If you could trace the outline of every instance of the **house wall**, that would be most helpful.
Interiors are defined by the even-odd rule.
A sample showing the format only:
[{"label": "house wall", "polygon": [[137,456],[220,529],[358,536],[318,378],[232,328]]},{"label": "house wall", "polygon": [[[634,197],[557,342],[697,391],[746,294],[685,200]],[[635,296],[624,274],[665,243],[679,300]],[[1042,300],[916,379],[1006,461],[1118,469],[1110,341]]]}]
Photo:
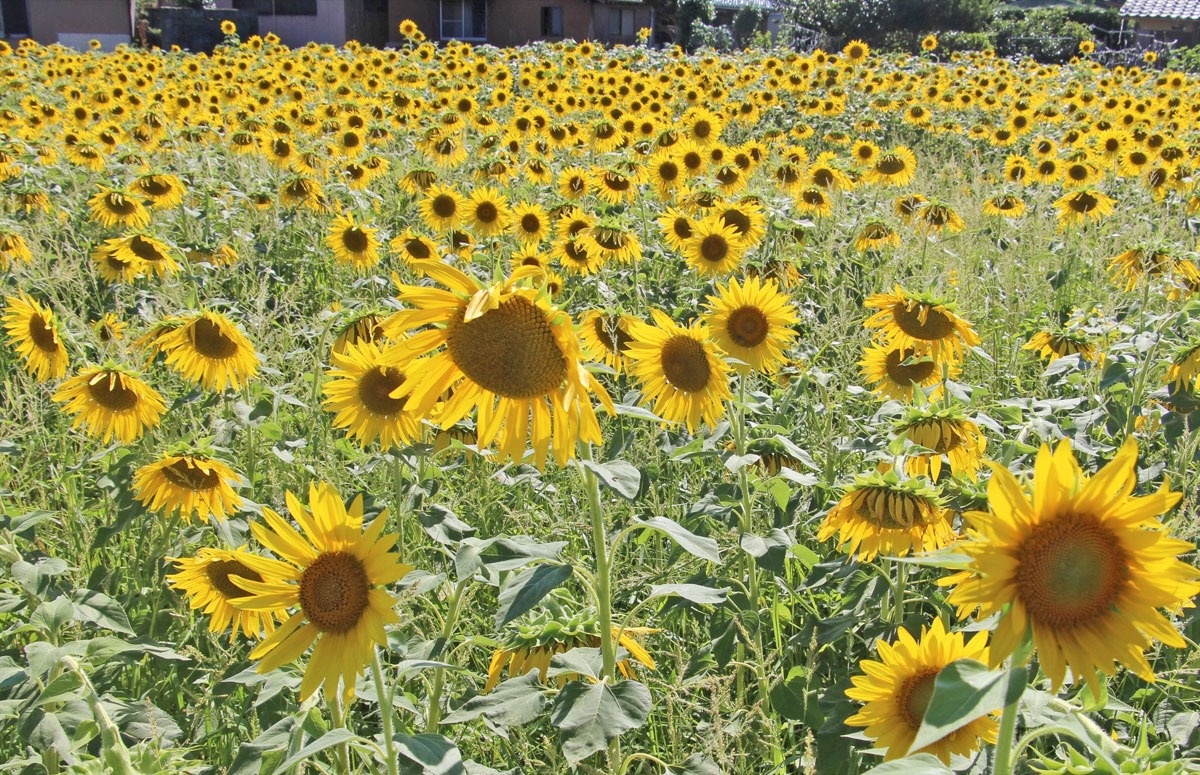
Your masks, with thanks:
[{"label": "house wall", "polygon": [[1174,40],[1184,46],[1196,45],[1200,40],[1200,25],[1197,21],[1165,18],[1136,18],[1136,24],[1139,31],[1153,33],[1164,40]]},{"label": "house wall", "polygon": [[60,42],[60,33],[68,34],[68,42],[82,36],[107,38],[112,41],[118,37],[127,42],[130,38],[131,26],[129,0],[36,0],[27,4],[31,37],[41,43],[47,45]]},{"label": "house wall", "polygon": [[[587,3],[580,0],[491,0],[488,9],[488,43],[499,46],[515,46],[539,40],[560,40],[566,38],[581,40],[590,36],[591,11]],[[542,35],[542,8],[555,6],[563,8],[563,37],[550,38]]]},{"label": "house wall", "polygon": [[296,15],[259,15],[259,32],[262,36],[273,32],[279,37],[282,43],[290,47],[303,47],[307,42],[329,43],[340,47],[347,41],[346,0],[317,0],[317,14],[304,16]]},{"label": "house wall", "polygon": [[[614,3],[610,4],[597,3],[592,6],[593,10],[593,25],[592,34],[588,37],[609,44],[636,44],[636,33],[643,28],[652,28],[652,8],[642,5]],[[623,36],[614,35],[610,34],[610,15],[611,11],[633,11],[634,17],[631,34]]]}]

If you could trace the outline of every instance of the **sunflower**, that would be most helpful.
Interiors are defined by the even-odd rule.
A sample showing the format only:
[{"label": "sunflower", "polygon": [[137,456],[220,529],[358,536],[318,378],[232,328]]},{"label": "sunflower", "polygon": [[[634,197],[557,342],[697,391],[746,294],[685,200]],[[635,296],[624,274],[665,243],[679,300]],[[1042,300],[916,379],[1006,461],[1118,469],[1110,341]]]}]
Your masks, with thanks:
[{"label": "sunflower", "polygon": [[868,183],[878,185],[905,186],[912,182],[915,175],[917,166],[916,158],[912,150],[904,146],[896,146],[885,152],[881,152],[875,158],[872,165],[865,176]]},{"label": "sunflower", "polygon": [[507,203],[507,199],[494,188],[485,186],[474,190],[465,206],[466,221],[472,230],[482,238],[502,233],[508,227],[512,218],[512,212]]},{"label": "sunflower", "polygon": [[173,254],[172,248],[161,241],[148,235],[135,233],[128,236],[106,240],[97,250],[107,255],[109,261],[114,261],[128,267],[138,275],[147,273],[162,277],[179,271],[180,265]]},{"label": "sunflower", "polygon": [[152,216],[136,195],[124,190],[103,187],[88,200],[90,219],[108,229],[123,228],[142,229],[149,225]]},{"label": "sunflower", "polygon": [[705,275],[722,275],[727,274],[737,268],[745,251],[735,227],[726,223],[724,219],[711,214],[694,224],[691,237],[684,241],[683,251],[688,264]]},{"label": "sunflower", "polygon": [[91,251],[90,257],[101,277],[108,282],[131,282],[148,271],[147,263],[130,250],[122,250],[127,238],[111,238]]},{"label": "sunflower", "polygon": [[219,391],[229,387],[237,389],[254,377],[257,372],[259,361],[252,344],[240,330],[221,313],[205,312],[195,317],[184,319],[158,342],[159,349],[166,354],[166,364],[191,382],[211,390]]},{"label": "sunflower", "polygon": [[906,471],[911,477],[924,476],[936,482],[940,476],[944,458],[948,459],[952,475],[975,481],[981,467],[987,441],[977,424],[967,418],[959,405],[941,406],[926,405],[919,407],[909,407],[895,427],[896,433],[929,452],[908,451]]},{"label": "sunflower", "polygon": [[690,433],[703,421],[713,427],[723,414],[725,401],[732,398],[729,386],[729,369],[724,360],[719,357],[706,326],[698,322],[686,328],[677,324],[661,310],[651,310],[655,325],[649,325],[639,321],[634,325],[627,355],[631,361],[630,372],[641,381],[645,400],[654,402],[654,412],[668,422],[685,423]]},{"label": "sunflower", "polygon": [[223,519],[240,508],[242,500],[232,488],[241,478],[234,470],[222,462],[203,454],[167,454],[156,461],[141,467],[134,474],[133,485],[137,497],[147,509],[169,515],[177,512],[181,519],[190,524],[193,517]]},{"label": "sunflower", "polygon": [[943,202],[935,200],[929,202],[918,212],[916,220],[919,228],[925,231],[939,233],[944,231],[952,234],[962,231],[966,226],[960,215],[949,205]]},{"label": "sunflower", "polygon": [[2,320],[9,343],[24,360],[24,370],[41,382],[60,378],[65,374],[69,359],[67,351],[61,337],[53,311],[41,305],[36,301],[23,293],[19,297],[6,296],[6,306]]},{"label": "sunflower", "polygon": [[846,44],[842,51],[842,53],[848,63],[853,64],[861,64],[866,60],[870,53],[870,48],[868,44],[861,40],[855,39]]},{"label": "sunflower", "polygon": [[720,204],[715,207],[712,214],[734,228],[742,247],[748,250],[758,244],[766,234],[766,216],[761,205],[748,197],[741,202],[729,204]]},{"label": "sunflower", "polygon": [[307,509],[289,490],[285,495],[290,514],[303,530],[302,535],[271,508],[263,507],[263,521],[250,524],[255,537],[282,560],[249,555],[240,558],[246,566],[260,575],[261,581],[236,575],[229,580],[249,594],[227,601],[242,612],[262,612],[299,607],[286,621],[251,652],[250,659],[262,659],[256,670],[266,673],[294,660],[313,645],[313,651],[300,686],[299,698],[302,703],[324,684],[326,692],[336,691],[340,678],[343,699],[353,698],[356,678],[371,659],[376,645],[386,646],[385,625],[399,622],[394,597],[382,588],[403,578],[412,568],[401,563],[392,549],[398,536],[381,534],[387,522],[386,511],[363,530],[363,501],[361,495],[347,508],[332,485],[324,482],[310,485]]},{"label": "sunflower", "polygon": [[1171,361],[1166,374],[1166,383],[1182,388],[1193,382],[1193,388],[1200,388],[1200,345],[1192,345],[1177,352]]},{"label": "sunflower", "polygon": [[588,170],[577,167],[565,167],[558,175],[556,189],[565,198],[573,201],[583,198],[593,186],[592,175]]},{"label": "sunflower", "polygon": [[435,182],[426,189],[424,198],[419,205],[420,216],[431,230],[443,232],[453,230],[466,220],[468,208],[459,193],[452,188]]},{"label": "sunflower", "polygon": [[693,236],[695,221],[685,213],[670,206],[657,219],[663,239],[669,249],[682,253],[687,240]]},{"label": "sunflower", "polygon": [[550,222],[549,217],[544,208],[536,203],[521,202],[512,208],[511,227],[519,242],[526,245],[537,245],[547,238],[550,231]]},{"label": "sunflower", "polygon": [[186,192],[186,188],[180,179],[174,175],[153,173],[141,176],[134,182],[132,189],[150,202],[150,206],[154,209],[170,209],[180,205]]},{"label": "sunflower", "polygon": [[31,263],[34,258],[25,239],[21,235],[11,231],[0,231],[0,271],[6,271],[11,262]]},{"label": "sunflower", "polygon": [[76,416],[71,427],[84,426],[88,435],[106,444],[114,437],[122,443],[130,443],[141,437],[146,430],[156,427],[167,409],[160,394],[136,376],[119,367],[88,367],[63,383],[53,395],[51,400],[66,404],[65,411]]},{"label": "sunflower", "polygon": [[[552,656],[578,648],[594,648],[600,644],[600,631],[595,616],[582,612],[571,614],[561,610],[544,612],[513,628],[492,655],[483,692],[491,692],[500,681],[506,670],[510,678],[522,676],[536,668],[543,683],[547,680]],[[659,631],[651,628],[613,627],[612,632],[618,646],[625,649],[631,658],[652,671],[656,666],[653,658],[635,637]],[[617,664],[620,673],[629,680],[635,677],[629,659],[622,659]],[[558,680],[560,685],[573,678],[575,674],[559,673]]]},{"label": "sunflower", "polygon": [[283,605],[257,610],[240,610],[231,605],[232,600],[248,597],[249,593],[230,580],[234,577],[262,583],[263,577],[247,565],[246,557],[256,557],[242,548],[234,550],[215,548],[202,548],[192,558],[171,558],[178,572],[165,576],[168,584],[184,593],[192,610],[201,609],[210,617],[208,630],[213,633],[220,633],[232,626],[231,639],[237,639],[239,630],[249,636],[260,639],[275,632],[277,622],[284,617],[286,609]]},{"label": "sunflower", "polygon": [[325,373],[329,380],[323,388],[325,396],[323,404],[328,411],[336,412],[333,422],[334,428],[345,428],[360,445],[365,446],[378,439],[384,449],[410,443],[420,437],[420,422],[405,410],[407,398],[393,398],[391,394],[405,382],[406,376],[401,370],[387,363],[380,346],[371,339],[348,344],[339,351],[335,350],[331,356],[333,367]]},{"label": "sunflower", "polygon": [[979,345],[980,341],[969,321],[957,315],[950,306],[940,300],[924,295],[913,295],[897,284],[892,293],[873,294],[864,303],[865,307],[879,309],[863,323],[867,328],[880,330],[892,346],[899,349],[912,349],[918,354],[930,354],[940,360],[962,360],[964,346],[971,347]]},{"label": "sunflower", "polygon": [[867,221],[860,229],[854,240],[854,248],[860,252],[877,251],[885,247],[898,247],[901,243],[900,234],[882,219],[874,218]]},{"label": "sunflower", "polygon": [[980,618],[1002,614],[995,630],[989,662],[995,668],[1031,633],[1043,672],[1050,678],[1053,692],[1063,683],[1067,668],[1091,687],[1093,696],[1102,696],[1099,674],[1113,675],[1118,661],[1150,683],[1156,677],[1144,654],[1153,639],[1182,649],[1187,642],[1158,609],[1178,610],[1192,604],[1190,598],[1200,592],[1200,571],[1176,558],[1194,549],[1193,544],[1171,537],[1158,518],[1181,499],[1166,483],[1152,495],[1132,497],[1137,481],[1137,443],[1130,435],[1111,462],[1090,478],[1082,472],[1067,439],[1053,451],[1044,444],[1037,454],[1029,495],[1014,475],[996,462],[988,486],[988,511],[966,514],[977,532],[958,549],[971,559],[966,569],[938,583],[954,587],[947,599],[963,618],[978,608]]},{"label": "sunflower", "polygon": [[352,214],[347,212],[335,219],[324,241],[325,245],[334,253],[334,257],[338,262],[350,264],[358,271],[367,271],[380,261],[380,244],[375,229],[357,222]]},{"label": "sunflower", "polygon": [[743,373],[751,370],[771,374],[787,362],[785,351],[797,334],[792,328],[799,320],[794,303],[786,294],[782,293],[775,281],[748,277],[743,285],[732,279],[727,286],[716,285],[717,296],[708,296],[709,313],[703,317],[717,345],[728,355],[741,362],[736,368]]},{"label": "sunflower", "polygon": [[619,374],[628,368],[628,362],[626,356],[630,345],[633,341],[631,331],[637,320],[631,316],[610,314],[595,310],[591,310],[583,314],[579,324],[579,337],[583,352],[590,360],[603,362]]},{"label": "sunflower", "polygon": [[443,428],[453,425],[476,408],[480,446],[497,442],[503,459],[522,460],[527,442],[532,443],[536,465],[543,467],[551,448],[560,467],[575,453],[577,439],[598,444],[602,436],[588,392],[594,393],[606,410],[614,411],[610,396],[580,363],[580,347],[568,314],[552,307],[536,290],[512,286],[515,280],[541,272],[533,267],[517,271],[507,283],[487,287],[453,267],[441,264],[429,267],[429,276],[447,288],[399,285],[399,299],[415,308],[393,313],[384,329],[398,343],[393,349],[396,367],[421,378],[408,380],[393,396],[405,396],[413,416],[427,418],[448,389],[454,393],[433,418]]},{"label": "sunflower", "polygon": [[937,36],[931,33],[927,35],[922,39],[920,44],[923,51],[928,52],[934,51],[938,48],[939,42]]},{"label": "sunflower", "polygon": [[853,687],[844,692],[848,698],[865,703],[858,713],[846,719],[847,725],[866,728],[865,735],[886,749],[885,760],[892,760],[911,754],[924,753],[933,754],[949,766],[951,755],[970,756],[982,743],[995,744],[998,738],[998,723],[988,715],[977,719],[917,751],[911,751],[932,696],[937,674],[951,662],[964,659],[986,662],[989,657],[986,632],[978,632],[967,641],[963,632],[948,633],[942,620],[938,617],[930,628],[923,627],[919,639],[914,639],[907,629],[899,629],[897,642],[891,645],[879,639],[876,645],[880,660],[863,660],[859,666],[864,674],[851,677]]},{"label": "sunflower", "polygon": [[940,491],[922,480],[911,479],[900,482],[893,472],[886,474],[874,473],[858,477],[827,515],[819,527],[817,538],[822,541],[837,536],[838,547],[863,562],[869,562],[881,553],[888,556],[905,556],[912,551],[927,552],[945,547],[954,541],[955,535],[951,522],[951,511],[942,505]]},{"label": "sunflower", "polygon": [[1175,252],[1164,247],[1136,247],[1108,259],[1109,269],[1113,283],[1127,292],[1133,291],[1140,283],[1155,277],[1164,279],[1170,284],[1183,287],[1194,286],[1200,283],[1200,270],[1192,260],[1179,256]]},{"label": "sunflower", "polygon": [[914,394],[914,384],[919,388],[936,387],[933,396],[940,394],[943,368],[948,369],[949,379],[957,376],[959,368],[953,361],[941,363],[932,356],[918,354],[912,347],[902,347],[891,344],[875,344],[864,349],[863,357],[859,364],[865,379],[874,385],[874,393],[896,400],[911,401]]},{"label": "sunflower", "polygon": [[633,230],[612,219],[605,219],[591,228],[581,233],[581,238],[588,247],[588,253],[596,252],[604,263],[611,260],[620,263],[629,263],[640,260],[642,256],[641,244]]},{"label": "sunflower", "polygon": [[389,249],[408,265],[416,265],[423,261],[430,260],[438,260],[440,256],[439,248],[430,238],[410,230],[406,230],[389,241]]},{"label": "sunflower", "polygon": [[1081,359],[1094,362],[1098,360],[1099,354],[1094,344],[1085,334],[1079,332],[1065,331],[1041,331],[1034,334],[1021,349],[1036,351],[1040,357],[1052,362],[1062,357],[1078,354]]},{"label": "sunflower", "polygon": [[560,237],[556,242],[551,253],[552,257],[557,260],[562,268],[571,273],[585,276],[596,273],[605,262],[605,257],[595,244],[591,241],[582,237],[576,238]]},{"label": "sunflower", "polygon": [[872,168],[880,153],[880,147],[869,140],[861,139],[853,143],[851,150],[851,156],[857,164],[864,168]]},{"label": "sunflower", "polygon": [[114,313],[106,312],[98,319],[91,322],[90,327],[98,340],[105,343],[123,340],[127,324]]},{"label": "sunflower", "polygon": [[1097,221],[1112,214],[1116,201],[1094,188],[1081,188],[1066,192],[1053,203],[1059,213],[1057,219],[1060,230],[1075,225],[1083,224],[1089,221]]},{"label": "sunflower", "polygon": [[221,21],[220,25],[220,29],[223,35],[230,36],[235,35],[237,31],[236,23],[231,20],[226,19]]},{"label": "sunflower", "polygon": [[982,211],[984,215],[995,217],[1001,217],[1013,219],[1021,217],[1026,212],[1026,204],[1020,197],[1014,194],[1003,194],[990,197],[983,204]]}]

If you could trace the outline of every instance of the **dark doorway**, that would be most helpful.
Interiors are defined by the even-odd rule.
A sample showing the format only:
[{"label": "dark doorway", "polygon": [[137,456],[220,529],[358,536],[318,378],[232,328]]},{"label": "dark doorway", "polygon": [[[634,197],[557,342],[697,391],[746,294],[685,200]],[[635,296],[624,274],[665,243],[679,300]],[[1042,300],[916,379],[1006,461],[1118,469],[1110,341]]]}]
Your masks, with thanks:
[{"label": "dark doorway", "polygon": [[2,29],[4,36],[10,37],[15,36],[26,36],[30,34],[26,0],[0,0],[0,19],[2,19]]}]

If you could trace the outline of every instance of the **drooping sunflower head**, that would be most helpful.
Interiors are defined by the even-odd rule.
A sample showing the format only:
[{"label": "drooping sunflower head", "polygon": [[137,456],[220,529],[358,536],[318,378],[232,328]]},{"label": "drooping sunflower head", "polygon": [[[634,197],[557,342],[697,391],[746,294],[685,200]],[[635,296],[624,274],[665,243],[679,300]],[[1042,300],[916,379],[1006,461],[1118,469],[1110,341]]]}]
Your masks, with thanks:
[{"label": "drooping sunflower head", "polygon": [[953,361],[942,361],[929,354],[919,354],[913,347],[903,347],[885,343],[868,345],[864,350],[863,357],[859,364],[866,380],[873,384],[875,393],[897,400],[912,401],[915,390],[921,388],[934,388],[932,396],[940,395],[942,389],[940,385],[944,372],[951,380],[957,376],[960,367]]},{"label": "drooping sunflower head", "polygon": [[880,554],[899,557],[910,553],[934,551],[952,543],[955,538],[950,511],[943,505],[940,491],[933,485],[918,479],[899,480],[892,471],[883,475],[875,472],[857,478],[826,516],[818,531],[818,539],[823,541],[836,536],[838,548],[867,563]]},{"label": "drooping sunflower head", "polygon": [[69,357],[52,310],[23,293],[19,296],[7,296],[2,321],[9,343],[23,360],[25,371],[40,381],[46,381],[60,378],[65,374]]},{"label": "drooping sunflower head", "polygon": [[872,294],[864,303],[866,307],[879,310],[863,322],[867,328],[879,330],[891,345],[905,349],[911,348],[919,354],[932,354],[935,358],[961,360],[964,347],[975,347],[981,342],[970,322],[956,314],[945,301],[929,295],[912,293],[897,285],[891,293]]},{"label": "drooping sunflower head", "polygon": [[132,373],[118,366],[87,367],[74,377],[65,381],[52,396],[52,400],[65,404],[64,410],[74,416],[73,427],[83,426],[88,435],[106,444],[113,438],[127,444],[137,440],[148,430],[157,426],[167,408],[160,394]]},{"label": "drooping sunflower head", "polygon": [[987,441],[978,425],[967,416],[962,406],[956,403],[947,405],[925,405],[908,408],[893,430],[918,448],[908,452],[906,470],[910,477],[923,476],[935,482],[939,479],[944,459],[949,461],[951,474],[974,481],[982,467]]},{"label": "drooping sunflower head", "polygon": [[1072,226],[1080,225],[1105,218],[1113,212],[1116,201],[1094,187],[1085,187],[1068,191],[1053,203],[1058,211],[1057,221],[1060,229],[1064,230]]},{"label": "drooping sunflower head", "polygon": [[177,513],[181,520],[190,523],[194,517],[205,521],[210,518],[223,519],[240,509],[242,500],[233,489],[234,485],[240,483],[241,477],[225,463],[201,453],[168,454],[138,469],[134,476],[133,485],[137,497],[147,509],[167,515]]},{"label": "drooping sunflower head", "polygon": [[102,187],[88,202],[91,220],[108,229],[123,228],[142,229],[149,225],[151,218],[150,213],[140,200],[136,193],[124,190]]},{"label": "drooping sunflower head", "polygon": [[875,218],[867,221],[859,230],[854,241],[855,249],[860,252],[877,251],[887,247],[898,247],[901,243],[901,238],[898,231],[882,219]]},{"label": "drooping sunflower head", "polygon": [[1052,362],[1062,357],[1078,354],[1082,360],[1095,361],[1101,356],[1094,342],[1088,334],[1080,330],[1063,328],[1065,329],[1040,331],[1032,336],[1022,349],[1036,351],[1040,357]]},{"label": "drooping sunflower head", "polygon": [[896,146],[878,155],[874,160],[872,165],[867,174],[868,182],[879,185],[904,186],[909,184],[915,176],[917,165],[916,157],[912,150],[904,146]]},{"label": "drooping sunflower head", "polygon": [[259,359],[250,340],[224,315],[216,312],[206,312],[186,320],[166,334],[158,344],[158,349],[166,354],[166,364],[187,379],[210,390],[220,391],[230,387],[237,389],[254,377],[258,370]]},{"label": "drooping sunflower head", "polygon": [[278,606],[257,610],[240,610],[231,605],[232,600],[246,597],[250,594],[233,581],[233,577],[258,582],[264,581],[263,576],[248,565],[246,559],[249,554],[243,546],[235,550],[204,547],[193,557],[172,559],[177,572],[166,576],[168,584],[184,593],[192,610],[202,609],[210,618],[208,628],[213,633],[223,632],[232,626],[230,637],[236,640],[239,631],[248,636],[259,639],[274,633],[278,622],[286,616],[286,607]]}]

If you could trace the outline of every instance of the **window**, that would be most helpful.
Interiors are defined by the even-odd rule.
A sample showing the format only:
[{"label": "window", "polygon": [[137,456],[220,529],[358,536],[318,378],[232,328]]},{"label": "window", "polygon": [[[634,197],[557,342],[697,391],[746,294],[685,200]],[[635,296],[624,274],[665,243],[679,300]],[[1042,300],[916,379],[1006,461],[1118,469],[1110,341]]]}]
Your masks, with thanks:
[{"label": "window", "polygon": [[563,10],[561,6],[553,7],[542,7],[541,12],[541,34],[545,37],[563,37]]},{"label": "window", "polygon": [[486,40],[486,0],[440,0],[441,18],[441,39]]},{"label": "window", "polygon": [[317,0],[233,0],[233,8],[240,10],[255,10],[261,15],[302,15],[313,16],[317,15]]},{"label": "window", "polygon": [[634,35],[634,10],[630,9],[623,9],[611,8],[609,11],[609,34],[610,38],[632,38]]}]

